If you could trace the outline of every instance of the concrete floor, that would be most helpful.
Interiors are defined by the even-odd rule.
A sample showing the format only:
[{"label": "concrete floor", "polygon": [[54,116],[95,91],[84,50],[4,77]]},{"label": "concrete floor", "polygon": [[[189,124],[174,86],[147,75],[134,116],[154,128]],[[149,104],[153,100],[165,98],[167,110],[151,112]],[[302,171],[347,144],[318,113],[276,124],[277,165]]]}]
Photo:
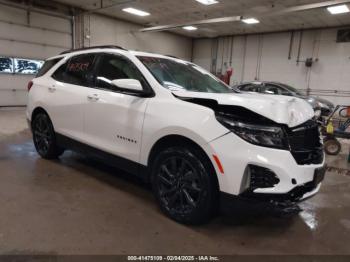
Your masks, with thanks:
[{"label": "concrete floor", "polygon": [[[327,173],[325,181],[319,194],[301,205],[304,211],[290,218],[279,218],[271,216],[243,215],[218,217],[206,225],[194,227],[180,225],[166,218],[158,209],[150,191],[147,187],[118,170],[104,166],[92,160],[71,152],[66,152],[59,161],[47,161],[39,158],[34,149],[29,132],[26,128],[24,109],[0,109],[0,254],[193,254],[340,254],[350,254],[350,187],[349,164],[345,164],[347,155],[343,152],[340,156],[327,159],[329,165],[338,168]],[[347,145],[344,151],[349,150]]]}]

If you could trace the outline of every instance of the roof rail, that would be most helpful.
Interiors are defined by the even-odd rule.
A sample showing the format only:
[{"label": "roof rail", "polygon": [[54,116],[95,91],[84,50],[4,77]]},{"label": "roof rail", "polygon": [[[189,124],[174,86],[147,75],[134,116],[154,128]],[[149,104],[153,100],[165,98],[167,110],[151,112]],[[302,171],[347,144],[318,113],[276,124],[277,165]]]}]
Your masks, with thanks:
[{"label": "roof rail", "polygon": [[165,55],[172,58],[179,59],[179,58],[173,55]]},{"label": "roof rail", "polygon": [[119,46],[111,45],[104,45],[100,46],[94,46],[81,48],[68,50],[61,52],[60,55],[65,54],[71,53],[73,52],[87,50],[100,48],[101,49],[115,49],[128,50],[126,49],[125,49]]}]

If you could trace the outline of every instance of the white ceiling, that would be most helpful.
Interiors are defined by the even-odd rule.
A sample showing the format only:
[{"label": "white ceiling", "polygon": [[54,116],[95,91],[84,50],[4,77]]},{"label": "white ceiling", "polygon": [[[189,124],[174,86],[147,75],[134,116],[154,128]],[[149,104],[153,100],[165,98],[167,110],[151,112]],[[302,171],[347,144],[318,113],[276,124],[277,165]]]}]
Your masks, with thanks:
[{"label": "white ceiling", "polygon": [[[248,25],[241,22],[236,22],[213,24],[209,24],[198,26],[199,30],[188,32],[180,28],[171,30],[176,33],[194,37],[212,37],[221,35],[246,34],[264,32],[282,31],[295,29],[328,27],[350,25],[350,13],[336,15],[332,15],[323,7],[305,11],[292,12],[282,15],[275,15],[269,16],[270,13],[290,7],[308,4],[324,2],[330,2],[325,0],[219,0],[218,4],[207,6],[201,4],[193,0],[85,0],[57,0],[55,1],[89,10],[96,9],[95,12],[118,18],[145,26],[145,27],[178,23],[184,23],[203,19],[233,16],[258,17],[261,23],[253,25]],[[151,13],[151,16],[139,17],[123,12],[122,9],[128,7],[134,7]],[[100,10],[101,2],[105,8]]]}]

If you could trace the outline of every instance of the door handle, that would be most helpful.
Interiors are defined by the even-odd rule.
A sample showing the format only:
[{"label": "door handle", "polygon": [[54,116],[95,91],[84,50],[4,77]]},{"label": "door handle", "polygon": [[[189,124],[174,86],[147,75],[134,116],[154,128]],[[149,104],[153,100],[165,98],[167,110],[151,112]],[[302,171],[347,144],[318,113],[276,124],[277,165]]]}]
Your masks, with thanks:
[{"label": "door handle", "polygon": [[94,102],[98,101],[99,99],[98,95],[96,94],[92,94],[94,95],[88,95],[87,98],[89,101]]},{"label": "door handle", "polygon": [[53,87],[48,87],[49,92],[53,93],[54,91],[55,93],[56,89],[53,85]]}]

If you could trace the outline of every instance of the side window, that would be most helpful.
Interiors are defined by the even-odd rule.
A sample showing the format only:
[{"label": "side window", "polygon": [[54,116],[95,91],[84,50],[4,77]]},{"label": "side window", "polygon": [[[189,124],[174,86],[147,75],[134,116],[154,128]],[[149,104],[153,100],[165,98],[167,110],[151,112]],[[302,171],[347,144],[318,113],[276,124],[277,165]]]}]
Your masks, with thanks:
[{"label": "side window", "polygon": [[281,95],[292,96],[293,94],[288,90],[282,87],[280,87],[280,93]]},{"label": "side window", "polygon": [[259,92],[259,87],[258,85],[248,84],[244,86],[241,90],[248,92]]},{"label": "side window", "polygon": [[85,55],[80,55],[73,57],[66,63],[60,66],[55,72],[52,76],[55,80],[67,83],[84,86],[90,86],[91,80],[93,75],[92,71],[96,54],[83,54]]},{"label": "side window", "polygon": [[263,88],[264,92],[263,90],[263,93],[270,94],[277,94],[275,95],[281,94],[281,88],[278,87],[278,86],[266,84]]},{"label": "side window", "polygon": [[135,79],[140,81],[144,88],[147,84],[143,76],[133,63],[125,58],[117,55],[105,54],[101,56],[96,73],[96,77],[95,81],[96,87],[110,89],[112,90],[116,88],[111,83],[112,80],[123,79]]},{"label": "side window", "polygon": [[248,91],[246,89],[247,85],[240,85],[239,88],[241,91]]}]

